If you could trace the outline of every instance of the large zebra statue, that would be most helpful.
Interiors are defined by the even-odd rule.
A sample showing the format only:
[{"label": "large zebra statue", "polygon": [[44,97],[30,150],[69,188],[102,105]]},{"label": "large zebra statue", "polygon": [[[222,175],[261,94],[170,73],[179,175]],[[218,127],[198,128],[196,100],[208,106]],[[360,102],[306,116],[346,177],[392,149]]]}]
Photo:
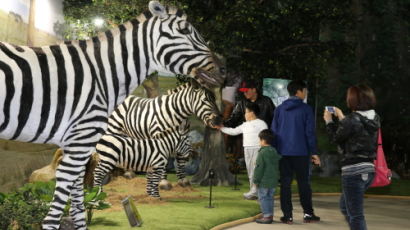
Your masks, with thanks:
[{"label": "large zebra statue", "polygon": [[160,133],[156,138],[138,139],[126,136],[115,134],[108,134],[104,135],[96,146],[96,150],[99,155],[100,160],[94,172],[94,186],[102,187],[102,183],[105,176],[116,167],[137,172],[147,172],[147,186],[146,188],[147,194],[153,197],[160,197],[158,187],[160,180],[164,178],[166,174],[166,167],[169,158],[172,154],[176,154],[178,158],[185,163],[192,149],[188,137],[188,129],[185,121],[178,127],[174,127],[167,131]]},{"label": "large zebra statue", "polygon": [[64,208],[69,198],[71,199],[70,215],[74,222],[76,229],[86,229],[83,187],[83,179],[85,172],[85,167],[96,144],[107,127],[107,119],[116,106],[122,102],[130,92],[144,80],[146,76],[156,71],[172,74],[185,74],[209,85],[218,85],[223,81],[218,64],[201,37],[191,24],[186,21],[186,15],[173,8],[166,8],[159,3],[152,1],[149,5],[149,11],[128,22],[89,40],[71,41],[64,44],[40,47],[18,46],[0,42],[0,138],[5,139],[39,143],[53,143],[59,145],[64,151],[64,156],[56,172],[56,186],[53,200],[48,213],[43,222],[43,229],[58,229]]}]

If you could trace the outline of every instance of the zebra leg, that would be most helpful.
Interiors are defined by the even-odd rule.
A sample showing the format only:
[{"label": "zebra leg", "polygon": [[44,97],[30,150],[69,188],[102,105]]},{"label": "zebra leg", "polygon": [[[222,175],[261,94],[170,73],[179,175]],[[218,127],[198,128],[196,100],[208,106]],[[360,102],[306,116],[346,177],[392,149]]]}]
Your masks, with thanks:
[{"label": "zebra leg", "polygon": [[150,171],[146,173],[146,177],[147,181],[146,191],[149,196],[154,196],[152,195],[153,189],[153,185],[152,181],[153,181],[152,177],[153,172]]},{"label": "zebra leg", "polygon": [[[42,228],[45,230],[58,230],[60,225],[60,221],[65,207],[72,191],[74,187],[74,182],[78,179],[83,177],[85,173],[85,166],[89,158],[81,156],[75,157],[74,158],[68,154],[65,154],[62,159],[56,170],[56,185],[53,200],[50,207],[49,211],[42,224]],[[83,227],[77,229],[86,229],[85,224]],[[73,194],[78,195],[78,191]],[[89,157],[91,154],[88,154]]]},{"label": "zebra leg", "polygon": [[178,160],[177,162],[177,166],[176,173],[178,180],[178,185],[182,187],[186,187],[191,185],[188,179],[185,178],[185,166],[187,162],[186,160],[180,161],[182,160]]},{"label": "zebra leg", "polygon": [[163,167],[159,167],[161,168],[154,168],[152,174],[151,180],[152,184],[152,191],[151,196],[154,197],[160,198],[158,186],[160,180],[162,176],[165,172],[165,168]]},{"label": "zebra leg", "polygon": [[70,215],[73,221],[76,228],[77,229],[86,229],[86,212],[84,204],[84,186],[83,184],[85,172],[86,171],[82,172],[79,178],[74,182],[73,187],[71,191],[71,200]]},{"label": "zebra leg", "polygon": [[94,187],[97,186],[99,187],[99,191],[97,195],[99,195],[102,190],[103,182],[106,176],[107,175],[113,170],[115,166],[113,165],[108,161],[106,161],[102,156],[97,166],[94,171]]}]

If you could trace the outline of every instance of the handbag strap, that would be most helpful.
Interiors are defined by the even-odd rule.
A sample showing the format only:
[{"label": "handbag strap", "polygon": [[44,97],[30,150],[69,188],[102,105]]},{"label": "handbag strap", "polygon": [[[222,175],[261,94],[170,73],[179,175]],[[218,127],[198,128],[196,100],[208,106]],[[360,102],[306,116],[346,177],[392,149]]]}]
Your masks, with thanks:
[{"label": "handbag strap", "polygon": [[379,127],[378,134],[378,145],[381,146],[382,144],[381,127],[380,129]]}]

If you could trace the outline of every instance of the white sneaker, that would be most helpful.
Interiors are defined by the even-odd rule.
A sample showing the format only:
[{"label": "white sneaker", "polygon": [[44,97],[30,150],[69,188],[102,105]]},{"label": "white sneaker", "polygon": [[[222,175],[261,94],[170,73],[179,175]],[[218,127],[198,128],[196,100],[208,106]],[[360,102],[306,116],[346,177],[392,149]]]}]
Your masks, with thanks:
[{"label": "white sneaker", "polygon": [[249,200],[254,200],[258,199],[258,198],[257,194],[250,192],[246,193],[243,194],[244,199]]}]

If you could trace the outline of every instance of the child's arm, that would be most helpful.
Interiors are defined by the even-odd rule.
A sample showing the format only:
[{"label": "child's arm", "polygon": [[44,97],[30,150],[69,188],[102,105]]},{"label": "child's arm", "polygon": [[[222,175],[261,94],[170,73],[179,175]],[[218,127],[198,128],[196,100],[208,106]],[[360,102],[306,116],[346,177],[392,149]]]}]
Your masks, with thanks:
[{"label": "child's arm", "polygon": [[234,128],[224,127],[223,127],[220,129],[223,133],[234,136],[243,133],[242,126],[243,128],[243,124],[241,124],[241,125]]},{"label": "child's arm", "polygon": [[253,182],[257,185],[259,185],[261,182],[265,168],[265,166],[263,158],[263,151],[259,152],[256,162],[256,166],[254,171],[254,175]]}]

